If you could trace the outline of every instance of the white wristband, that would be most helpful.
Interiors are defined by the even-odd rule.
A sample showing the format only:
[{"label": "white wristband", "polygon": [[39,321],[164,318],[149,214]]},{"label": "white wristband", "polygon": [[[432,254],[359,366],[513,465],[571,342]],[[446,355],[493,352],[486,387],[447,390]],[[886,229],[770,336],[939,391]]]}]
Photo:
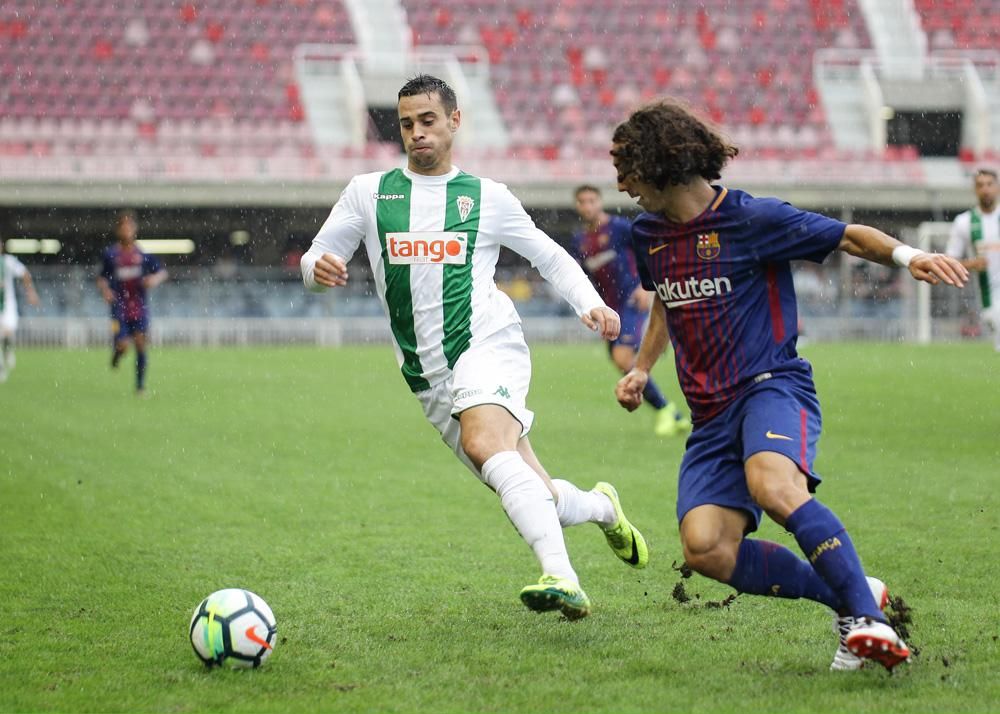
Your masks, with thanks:
[{"label": "white wristband", "polygon": [[892,260],[899,266],[904,267],[908,267],[913,258],[924,253],[924,251],[904,244],[896,247],[892,253]]}]

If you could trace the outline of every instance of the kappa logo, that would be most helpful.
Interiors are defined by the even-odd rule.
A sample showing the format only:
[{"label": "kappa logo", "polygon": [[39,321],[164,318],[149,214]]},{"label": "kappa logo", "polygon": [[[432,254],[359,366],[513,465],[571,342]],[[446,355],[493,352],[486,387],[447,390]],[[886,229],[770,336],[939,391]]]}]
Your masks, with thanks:
[{"label": "kappa logo", "polygon": [[504,386],[500,385],[493,394],[501,397],[506,399],[510,399],[511,397],[509,390]]},{"label": "kappa logo", "polygon": [[460,219],[463,223],[467,220],[475,205],[475,200],[469,196],[461,195],[456,198],[456,203]]},{"label": "kappa logo", "polygon": [[697,235],[697,243],[696,252],[700,259],[707,260],[714,260],[721,252],[721,247],[718,232],[711,232]]},{"label": "kappa logo", "polygon": [[406,198],[406,194],[385,194],[376,192],[371,195],[376,201],[381,200],[387,201],[396,200],[401,200]]},{"label": "kappa logo", "polygon": [[464,265],[467,261],[467,233],[461,232],[427,231],[429,232],[408,232],[386,233],[386,253],[388,262],[395,265],[408,264],[443,264]]}]

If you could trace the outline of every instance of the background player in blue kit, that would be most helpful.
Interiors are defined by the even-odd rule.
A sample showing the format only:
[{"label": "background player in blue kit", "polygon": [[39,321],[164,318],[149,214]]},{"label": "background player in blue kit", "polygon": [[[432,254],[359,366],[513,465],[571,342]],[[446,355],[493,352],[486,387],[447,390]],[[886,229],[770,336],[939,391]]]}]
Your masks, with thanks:
[{"label": "background player in blue kit", "polygon": [[148,330],[149,320],[146,291],[162,283],[169,276],[160,262],[154,257],[143,252],[136,244],[138,226],[136,214],[131,210],[123,210],[118,214],[115,227],[117,243],[105,249],[102,256],[102,267],[97,279],[97,285],[105,301],[110,305],[114,337],[114,344],[111,365],[116,369],[127,348],[129,340],[134,341],[136,352],[136,388],[138,396],[144,395],[147,360],[146,334]]},{"label": "background player in blue kit", "polygon": [[[612,153],[620,190],[637,199],[644,212],[633,222],[633,244],[643,285],[659,294],[633,370],[619,381],[616,392],[619,402],[630,411],[639,406],[650,370],[671,339],[680,383],[691,409],[694,425],[680,469],[677,510],[685,559],[691,568],[745,593],[817,600],[834,610],[841,638],[832,669],[857,669],[869,658],[891,668],[909,658],[909,648],[887,622],[882,610],[888,598],[883,582],[866,577],[850,537],[836,515],[810,495],[821,481],[812,468],[822,420],[809,364],[796,354],[797,312],[789,261],[797,258],[819,262],[836,249],[880,264],[906,266],[915,279],[962,287],[969,273],[955,258],[918,251],[869,226],[851,225],[797,209],[777,199],[759,199],[712,183],[739,150],[679,102],[664,100],[638,109],[614,131]],[[807,560],[778,544],[744,537],[757,528],[763,511],[794,535]]]},{"label": "background player in blue kit", "polygon": [[[583,223],[583,229],[572,236],[572,252],[587,273],[601,297],[621,316],[622,326],[618,338],[608,341],[609,356],[623,375],[632,368],[649,312],[652,294],[641,285],[631,245],[631,228],[629,219],[619,216],[611,216],[604,210],[599,189],[591,185],[580,185],[574,192],[576,210]],[[644,401],[658,411],[655,432],[658,436],[670,436],[688,431],[692,424],[663,394],[651,377],[643,390]]]}]

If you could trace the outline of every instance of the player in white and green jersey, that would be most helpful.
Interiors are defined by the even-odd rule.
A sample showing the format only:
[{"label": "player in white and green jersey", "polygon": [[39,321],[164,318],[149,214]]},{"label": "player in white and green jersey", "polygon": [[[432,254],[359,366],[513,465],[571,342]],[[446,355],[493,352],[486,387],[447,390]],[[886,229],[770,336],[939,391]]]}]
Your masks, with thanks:
[{"label": "player in white and green jersey", "polygon": [[551,479],[534,454],[527,436],[534,414],[525,406],[532,365],[512,301],[495,286],[494,273],[501,245],[524,256],[576,311],[583,323],[609,340],[618,335],[619,316],[605,305],[573,258],[533,224],[520,203],[503,184],[462,172],[451,164],[452,140],[462,121],[453,90],[440,79],[420,74],[400,89],[398,108],[401,133],[408,159],[406,168],[357,176],[349,183],[301,261],[304,284],[315,291],[347,284],[347,264],[363,241],[379,296],[389,320],[395,349],[404,380],[419,400],[427,417],[463,463],[496,492],[507,515],[537,556],[543,578],[521,590],[521,600],[533,610],[559,610],[571,620],[588,615],[590,604],[569,561],[560,527],[586,522],[598,522],[617,557],[638,568],[649,560],[645,540],[623,515],[615,488],[602,482],[587,492],[562,479]]},{"label": "player in white and green jersey", "polygon": [[959,259],[966,268],[979,273],[979,288],[982,311],[981,316],[983,322],[993,330],[995,351],[1000,352],[1000,207],[997,202],[1000,191],[996,170],[979,168],[974,177],[974,188],[977,198],[977,206],[956,216],[953,222],[945,254]]},{"label": "player in white and green jersey", "polygon": [[0,351],[0,382],[6,381],[9,371],[13,369],[16,363],[14,348],[14,339],[18,325],[19,317],[15,284],[15,278],[22,281],[26,298],[31,305],[38,306],[39,300],[30,273],[20,260],[4,251],[4,241],[0,237]]}]

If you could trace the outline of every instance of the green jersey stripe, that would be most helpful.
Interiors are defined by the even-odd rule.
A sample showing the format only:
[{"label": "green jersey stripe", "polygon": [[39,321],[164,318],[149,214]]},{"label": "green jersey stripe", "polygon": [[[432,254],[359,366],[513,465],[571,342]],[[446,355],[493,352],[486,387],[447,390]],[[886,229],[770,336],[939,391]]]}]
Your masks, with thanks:
[{"label": "green jersey stripe", "polygon": [[[977,242],[982,241],[982,218],[979,210],[974,208],[971,212],[970,223],[970,238],[974,249]],[[987,271],[980,271],[978,276],[980,288],[982,308],[987,309],[991,308],[991,291],[989,277]]]},{"label": "green jersey stripe", "polygon": [[386,232],[408,232],[410,221],[410,200],[412,192],[412,183],[400,169],[386,172],[381,178],[376,208],[376,218],[385,278],[385,299],[388,309],[391,330],[403,356],[402,373],[412,392],[417,392],[429,389],[430,385],[423,376],[423,370],[417,350],[410,280],[410,265],[389,264],[386,243]]},{"label": "green jersey stripe", "polygon": [[471,340],[472,304],[472,262],[479,223],[481,200],[481,183],[479,178],[460,172],[447,186],[445,231],[465,232],[467,236],[467,250],[465,263],[460,265],[443,265],[443,348],[449,370],[453,368],[458,359],[467,349]]}]

